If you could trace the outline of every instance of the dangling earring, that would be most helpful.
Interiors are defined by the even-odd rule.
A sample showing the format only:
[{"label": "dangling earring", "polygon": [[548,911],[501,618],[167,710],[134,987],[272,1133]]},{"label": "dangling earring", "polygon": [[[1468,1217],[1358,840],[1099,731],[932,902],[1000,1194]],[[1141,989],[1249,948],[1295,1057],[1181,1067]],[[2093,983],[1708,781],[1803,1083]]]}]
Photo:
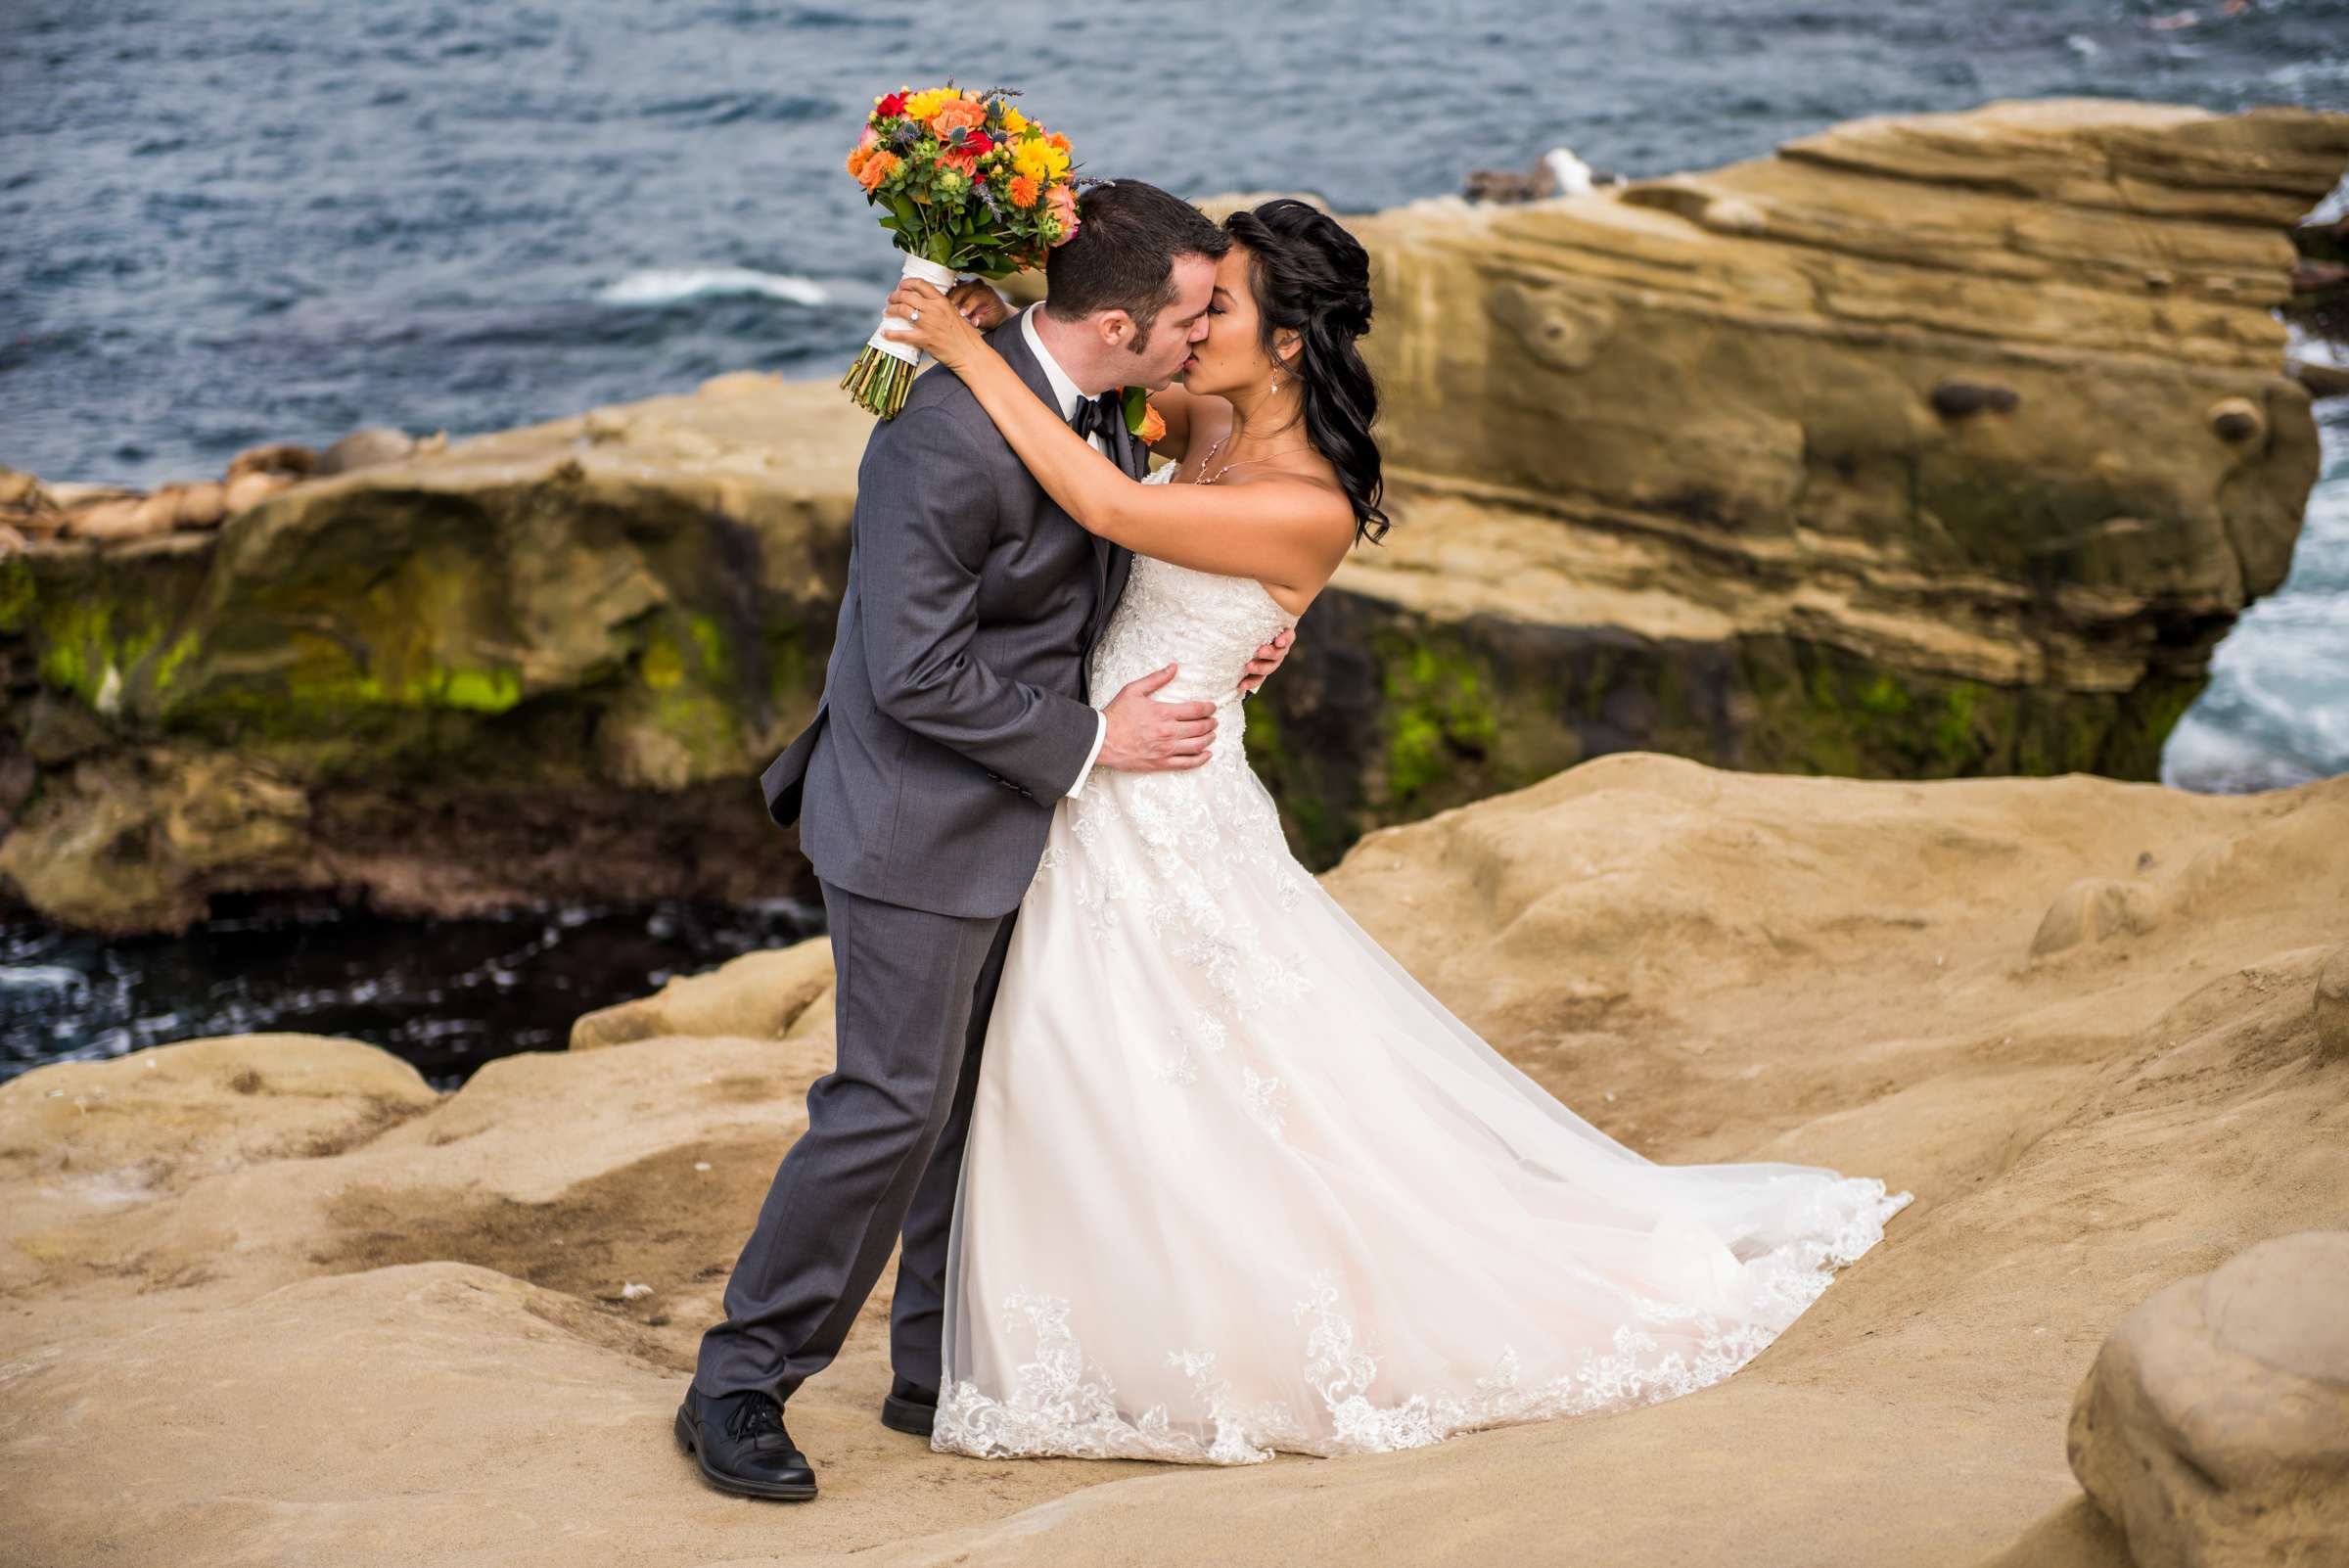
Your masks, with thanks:
[{"label": "dangling earring", "polygon": [[1275,371],[1268,384],[1268,395],[1277,394],[1280,383],[1277,371]]}]

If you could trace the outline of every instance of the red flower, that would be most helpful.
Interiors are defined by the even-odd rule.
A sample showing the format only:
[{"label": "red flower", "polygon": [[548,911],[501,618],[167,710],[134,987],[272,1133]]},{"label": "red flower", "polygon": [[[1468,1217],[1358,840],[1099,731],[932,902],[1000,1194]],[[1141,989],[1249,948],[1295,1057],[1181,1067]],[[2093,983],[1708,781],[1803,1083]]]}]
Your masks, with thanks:
[{"label": "red flower", "polygon": [[984,131],[974,130],[967,133],[960,150],[975,157],[983,157],[992,151],[995,145],[991,138]]},{"label": "red flower", "polygon": [[882,98],[874,110],[874,118],[884,118],[902,115],[905,109],[906,99],[903,93],[892,93]]}]

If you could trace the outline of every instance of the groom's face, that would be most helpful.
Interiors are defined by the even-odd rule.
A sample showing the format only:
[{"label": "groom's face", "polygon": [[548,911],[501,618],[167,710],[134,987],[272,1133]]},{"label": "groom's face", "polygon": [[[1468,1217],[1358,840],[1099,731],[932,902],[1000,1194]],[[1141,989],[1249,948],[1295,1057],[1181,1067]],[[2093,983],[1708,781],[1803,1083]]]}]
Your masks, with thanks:
[{"label": "groom's face", "polygon": [[1184,254],[1174,259],[1171,280],[1175,292],[1174,300],[1160,309],[1142,346],[1133,351],[1135,361],[1124,379],[1126,385],[1140,385],[1157,392],[1168,387],[1198,342],[1206,336],[1209,324],[1207,314],[1215,288],[1217,269],[1215,260],[1201,254]]}]

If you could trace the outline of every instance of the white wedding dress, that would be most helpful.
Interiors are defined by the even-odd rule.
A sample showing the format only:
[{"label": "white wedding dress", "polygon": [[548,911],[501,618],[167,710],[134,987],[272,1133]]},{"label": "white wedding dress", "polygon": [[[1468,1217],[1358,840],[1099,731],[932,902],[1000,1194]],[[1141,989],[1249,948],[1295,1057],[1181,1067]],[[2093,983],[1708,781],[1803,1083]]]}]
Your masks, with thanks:
[{"label": "white wedding dress", "polygon": [[1288,853],[1274,807],[1243,757],[1237,677],[1256,647],[1292,620],[1259,583],[1139,559],[1094,655],[1091,690],[1104,695],[1172,661],[1181,669],[1161,697],[1219,702],[1214,761],[1189,772],[1095,772],[1082,796],[1058,805],[1037,874],[1021,906],[989,1029],[949,1242],[937,1450],[991,1457],[1057,1454],[1243,1464],[1285,1451],[1325,1455],[1418,1447],[1477,1427],[1638,1407],[1725,1379],[1785,1328],[1911,1198],[1878,1180],[1784,1163],[1662,1166],[1614,1141],[1548,1094],[1447,1011],[1358,926]]}]

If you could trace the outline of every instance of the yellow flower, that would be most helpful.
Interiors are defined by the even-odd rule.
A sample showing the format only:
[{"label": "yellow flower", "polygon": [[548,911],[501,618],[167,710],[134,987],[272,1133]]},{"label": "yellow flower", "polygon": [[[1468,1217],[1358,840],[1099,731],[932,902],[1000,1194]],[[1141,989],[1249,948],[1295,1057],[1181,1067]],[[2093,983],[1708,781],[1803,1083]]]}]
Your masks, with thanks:
[{"label": "yellow flower", "polygon": [[1017,137],[1027,130],[1030,123],[1016,107],[1006,106],[1002,119],[1004,129],[1010,136]]},{"label": "yellow flower", "polygon": [[927,89],[907,97],[905,115],[918,122],[925,122],[932,117],[947,96],[944,89]]},{"label": "yellow flower", "polygon": [[1022,141],[1015,151],[1014,158],[1016,171],[1035,180],[1040,185],[1048,182],[1050,171],[1051,149],[1039,140],[1031,139]]}]

